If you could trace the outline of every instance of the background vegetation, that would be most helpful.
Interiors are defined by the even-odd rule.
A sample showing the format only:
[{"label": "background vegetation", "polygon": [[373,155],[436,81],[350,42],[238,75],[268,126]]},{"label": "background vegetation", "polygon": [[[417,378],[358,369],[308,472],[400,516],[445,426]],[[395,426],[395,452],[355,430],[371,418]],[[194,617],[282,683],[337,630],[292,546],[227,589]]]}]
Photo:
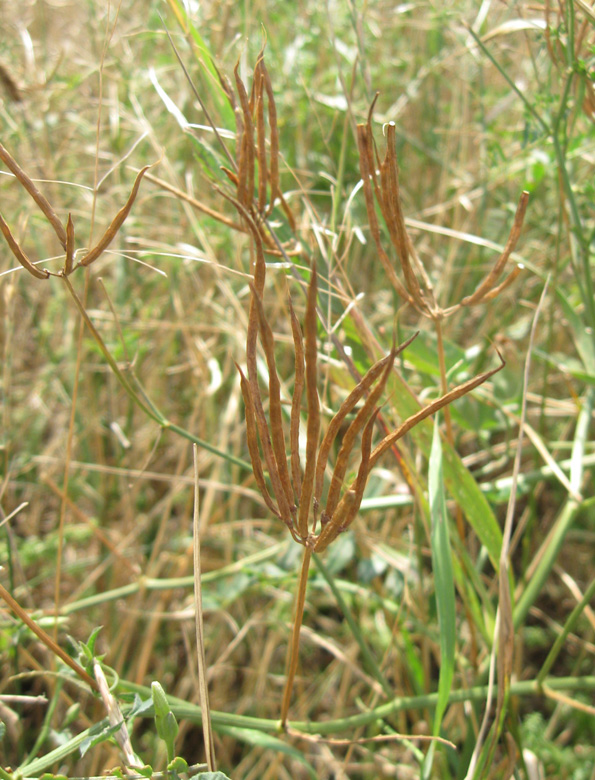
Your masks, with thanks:
[{"label": "background vegetation", "polygon": [[[595,306],[592,287],[595,77],[595,14],[587,3],[345,2],[117,2],[0,2],[0,140],[46,195],[64,223],[71,212],[80,247],[93,245],[127,199],[139,168],[155,162],[117,239],[99,259],[70,279],[118,369],[137,380],[167,426],[148,416],[125,391],[59,278],[40,281],[21,269],[5,243],[0,248],[2,407],[0,506],[0,583],[37,622],[61,647],[80,661],[94,628],[103,627],[92,643],[125,714],[137,695],[130,742],[141,762],[164,771],[170,752],[147,685],[159,681],[180,724],[174,751],[191,765],[204,761],[193,622],[193,471],[189,434],[203,442],[198,457],[206,665],[218,768],[234,778],[518,777],[595,778],[595,676],[593,448],[591,438],[595,373]],[[219,192],[228,185],[219,144],[164,31],[166,26],[209,114],[234,152],[235,121],[210,63],[232,78],[235,64],[248,87],[263,37],[277,107],[284,195],[297,221],[294,237],[282,211],[271,216],[280,239],[304,251],[290,258],[300,276],[315,257],[320,275],[320,396],[325,420],[354,384],[328,333],[332,331],[362,374],[396,340],[421,333],[399,358],[381,407],[390,428],[418,407],[406,385],[422,405],[442,394],[436,325],[393,294],[369,231],[355,132],[379,90],[372,123],[380,154],[384,153],[383,123],[395,122],[404,214],[414,244],[444,309],[471,295],[507,241],[521,190],[531,193],[524,229],[508,267],[525,266],[517,280],[492,300],[460,309],[441,324],[449,387],[497,365],[496,345],[507,367],[451,407],[452,447],[441,416],[442,461],[427,420],[374,469],[358,519],[311,568],[290,722],[299,734],[277,731],[300,556],[284,526],[267,511],[249,468],[244,413],[235,362],[245,363],[251,240],[192,205],[192,198],[237,222],[237,214]],[[0,764],[5,772],[101,775],[126,759],[106,732],[104,704],[7,607],[0,610]],[[3,165],[0,186],[1,214],[31,259],[57,273],[64,253],[40,210]],[[288,284],[301,321],[306,303],[284,257],[268,256],[266,310],[277,339],[276,357],[284,398],[291,399],[295,358],[284,303]],[[499,702],[486,700],[493,648],[499,641]],[[437,534],[439,498],[445,489],[449,534]],[[455,746],[397,737],[438,734]],[[444,603],[454,584],[454,614]],[[496,535],[490,550],[485,529],[503,530]]]}]

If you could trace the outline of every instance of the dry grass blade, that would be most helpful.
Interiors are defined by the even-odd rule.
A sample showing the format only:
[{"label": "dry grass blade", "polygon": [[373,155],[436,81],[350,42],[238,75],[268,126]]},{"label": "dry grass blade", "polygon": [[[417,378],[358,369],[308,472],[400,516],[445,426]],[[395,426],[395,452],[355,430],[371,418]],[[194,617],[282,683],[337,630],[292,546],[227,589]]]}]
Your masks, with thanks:
[{"label": "dry grass blade", "polygon": [[38,189],[30,178],[20,167],[4,146],[0,142],[0,158],[15,176],[20,183],[33,199],[51,224],[63,248],[66,249],[67,242],[67,238],[65,230],[57,215],[51,205]]},{"label": "dry grass blade", "polygon": [[[514,250],[520,236],[529,198],[529,193],[524,191],[521,195],[515,215],[514,221],[506,244],[504,249],[493,268],[471,296],[466,297],[461,301],[461,305],[469,306],[474,305],[484,300],[493,288],[497,280],[501,274],[511,254]],[[516,276],[511,281],[505,280],[510,284]]]},{"label": "dry grass blade", "polygon": [[249,384],[244,374],[239,366],[235,364],[240,376],[241,390],[245,406],[246,428],[248,448],[254,475],[257,485],[267,506],[276,517],[281,517],[278,509],[275,505],[268,491],[262,467],[258,445],[255,408]]},{"label": "dry grass blade", "polygon": [[332,517],[339,501],[340,492],[342,487],[350,456],[354,446],[356,438],[361,430],[369,419],[384,390],[393,365],[396,353],[394,343],[380,379],[372,391],[348,428],[343,438],[333,473],[326,504],[325,514],[327,518]]},{"label": "dry grass blade", "polygon": [[292,514],[295,512],[295,500],[288,469],[282,416],[281,387],[276,368],[274,350],[274,339],[272,330],[267,320],[260,298],[252,286],[253,300],[256,306],[260,329],[261,342],[266,358],[269,375],[269,413],[272,444],[280,480]]},{"label": "dry grass blade", "polygon": [[317,315],[316,311],[317,297],[317,271],[314,263],[311,272],[311,278],[308,290],[305,323],[305,379],[308,415],[307,424],[306,459],[301,498],[299,510],[298,529],[301,536],[306,539],[308,532],[308,520],[313,492],[320,425],[320,410],[317,386]]},{"label": "dry grass blade", "polygon": [[143,175],[153,166],[147,165],[140,170],[135,180],[132,190],[128,199],[125,204],[116,215],[102,237],[96,245],[83,257],[78,265],[83,266],[88,266],[101,255],[113,240],[117,233],[129,214],[138,192]]},{"label": "dry grass blade", "polygon": [[301,471],[299,449],[299,437],[301,410],[301,401],[304,387],[305,373],[304,345],[300,326],[290,297],[288,294],[288,304],[294,345],[295,361],[295,376],[291,410],[290,435],[291,468],[293,484],[296,498],[299,505],[301,497]]},{"label": "dry grass blade", "polygon": [[382,455],[396,442],[417,424],[459,398],[473,390],[499,371],[506,365],[499,352],[501,365],[487,372],[481,374],[454,388],[410,417],[396,429],[382,440],[373,451],[370,458],[370,470],[374,466]]},{"label": "dry grass blade", "polygon": [[332,518],[322,530],[314,547],[315,552],[323,552],[336,537],[340,533],[348,528],[354,520],[361,504],[370,469],[369,465],[373,432],[379,409],[376,409],[366,424],[362,437],[362,456],[357,476],[354,482],[342,498]]},{"label": "dry grass blade", "polygon": [[37,278],[42,279],[47,279],[50,275],[47,270],[37,268],[29,259],[13,236],[9,227],[0,214],[0,228],[8,245],[18,262],[31,274]]},{"label": "dry grass blade", "polygon": [[374,198],[372,190],[371,178],[373,174],[373,157],[371,145],[371,139],[366,125],[361,124],[356,127],[359,152],[360,172],[362,179],[369,227],[380,259],[384,269],[392,285],[400,297],[406,301],[413,302],[411,297],[399,279],[391,262],[382,245],[379,227],[374,204]]},{"label": "dry grass blade", "polygon": [[0,583],[0,596],[23,623],[28,626],[33,633],[46,645],[50,651],[56,655],[68,666],[86,683],[94,690],[98,692],[98,687],[96,681],[49,636],[45,630],[38,625],[3,586]]}]

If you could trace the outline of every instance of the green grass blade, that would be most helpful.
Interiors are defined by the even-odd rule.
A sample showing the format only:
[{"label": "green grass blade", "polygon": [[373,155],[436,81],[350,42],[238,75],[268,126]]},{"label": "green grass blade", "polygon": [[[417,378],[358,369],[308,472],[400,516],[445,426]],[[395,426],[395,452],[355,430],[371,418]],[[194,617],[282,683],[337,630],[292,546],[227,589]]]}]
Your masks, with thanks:
[{"label": "green grass blade", "polygon": [[[444,486],[452,498],[462,509],[468,522],[487,551],[493,566],[497,570],[502,540],[501,530],[489,503],[476,482],[455,451],[447,442],[442,442],[442,465]],[[405,381],[398,374],[393,373],[389,382],[388,392],[399,419],[403,420],[419,411],[419,405]],[[409,435],[428,460],[431,456],[432,438],[432,421],[425,420],[410,431]]]},{"label": "green grass blade", "polygon": [[[454,579],[442,466],[442,450],[438,422],[436,418],[429,467],[429,494],[431,525],[431,547],[440,640],[440,668],[437,705],[435,711],[433,732],[434,736],[439,735],[443,716],[449,700],[454,674],[456,635],[456,617]],[[436,743],[432,743],[424,761],[423,770],[423,780],[431,777],[432,766]]]}]

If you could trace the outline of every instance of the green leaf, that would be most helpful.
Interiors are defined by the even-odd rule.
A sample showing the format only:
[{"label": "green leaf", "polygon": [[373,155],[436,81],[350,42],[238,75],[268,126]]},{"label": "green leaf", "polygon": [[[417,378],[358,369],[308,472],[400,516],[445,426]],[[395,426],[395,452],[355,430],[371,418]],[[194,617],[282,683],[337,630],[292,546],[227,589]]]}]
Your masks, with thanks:
[{"label": "green leaf", "polygon": [[208,46],[194,25],[186,10],[186,4],[177,0],[169,0],[172,6],[182,29],[189,32],[195,45],[196,59],[205,72],[205,81],[208,90],[216,105],[224,126],[228,129],[235,129],[235,119],[233,111],[220,84],[218,73]]},{"label": "green leaf", "polygon": [[574,340],[575,346],[584,365],[587,374],[591,376],[595,375],[595,348],[593,342],[593,336],[587,330],[585,323],[576,312],[576,310],[558,286],[555,291],[560,302],[566,319],[571,329]]},{"label": "green leaf", "polygon": [[176,756],[173,760],[169,762],[167,767],[168,771],[177,773],[188,772],[188,764],[186,760],[180,756]]},{"label": "green leaf", "polygon": [[106,721],[102,721],[89,729],[85,738],[81,741],[80,748],[80,754],[82,758],[85,755],[89,749],[108,740],[114,734],[119,730],[122,725],[123,721],[114,725],[106,725]]},{"label": "green leaf", "polygon": [[228,776],[223,773],[219,771],[214,772],[202,772],[197,775],[193,776],[190,780],[195,780],[195,778],[202,780],[232,780]]},{"label": "green leaf", "polygon": [[217,732],[229,735],[236,739],[251,745],[256,746],[264,750],[269,750],[283,753],[299,761],[305,768],[308,774],[313,780],[317,780],[318,776],[311,764],[306,759],[302,751],[274,736],[264,732],[252,729],[230,726],[217,726]]},{"label": "green leaf", "polygon": [[175,742],[179,729],[176,717],[173,713],[164,691],[159,682],[153,681],[151,685],[152,696],[155,712],[154,716],[156,728],[158,735],[165,743],[167,750],[169,762],[173,760],[175,753]]}]

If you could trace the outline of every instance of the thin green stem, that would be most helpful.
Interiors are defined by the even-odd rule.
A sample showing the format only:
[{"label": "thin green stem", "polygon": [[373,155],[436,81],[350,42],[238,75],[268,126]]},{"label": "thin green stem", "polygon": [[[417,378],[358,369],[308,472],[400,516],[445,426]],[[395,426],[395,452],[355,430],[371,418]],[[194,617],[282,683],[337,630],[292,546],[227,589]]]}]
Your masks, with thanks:
[{"label": "thin green stem", "polygon": [[76,293],[67,276],[61,276],[62,280],[75,303],[84,321],[114,374],[129,397],[147,416],[156,422],[164,429],[168,429],[201,448],[249,471],[251,467],[248,462],[229,453],[223,452],[206,441],[196,436],[189,431],[169,421],[147,398],[143,389],[143,399],[129,381],[111,354],[97,330],[91,321],[82,302]]}]

